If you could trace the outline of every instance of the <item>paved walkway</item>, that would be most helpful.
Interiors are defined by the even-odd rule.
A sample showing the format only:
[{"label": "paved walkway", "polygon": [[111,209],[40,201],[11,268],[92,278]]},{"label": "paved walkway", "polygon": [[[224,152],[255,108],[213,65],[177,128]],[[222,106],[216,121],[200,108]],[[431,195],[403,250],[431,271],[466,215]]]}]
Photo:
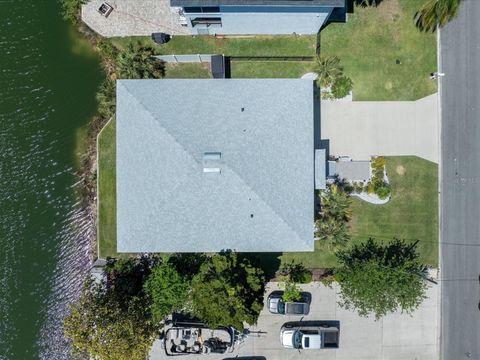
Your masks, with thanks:
[{"label": "paved walkway", "polygon": [[386,101],[382,102],[362,101],[345,102],[341,101],[321,101],[321,138],[329,140],[330,154],[338,156],[347,155],[356,160],[367,160],[372,155],[383,155],[387,156],[404,155],[415,155],[437,163],[439,158],[438,119],[438,112],[437,93],[416,101]]},{"label": "paved walkway", "polygon": [[99,13],[98,9],[105,0],[91,0],[86,4],[82,6],[82,19],[88,26],[101,35],[105,37],[150,35],[154,32],[163,32],[174,35],[189,35],[189,30],[178,23],[178,15],[171,12],[170,5],[170,0],[107,0],[106,2],[114,8],[110,15],[106,18]]},{"label": "paved walkway", "polygon": [[[296,350],[285,349],[280,345],[279,334],[282,324],[289,321],[299,321],[300,317],[286,316],[270,314],[266,308],[262,311],[257,325],[249,330],[265,332],[258,336],[251,335],[232,354],[200,356],[188,356],[191,360],[202,359],[216,360],[246,356],[262,356],[269,360],[307,360],[311,359],[330,360],[434,360],[438,359],[437,344],[437,328],[438,286],[431,286],[427,292],[428,297],[416,312],[411,316],[399,313],[391,314],[376,322],[373,318],[359,317],[356,312],[345,310],[337,305],[339,294],[335,283],[331,289],[318,283],[312,283],[302,287],[313,295],[310,314],[302,320],[336,320],[340,322],[340,342],[339,349],[310,350],[300,352]],[[151,355],[151,360],[167,359],[164,350],[160,348],[160,342],[156,342]],[[268,283],[266,295],[278,288],[276,283]]]}]

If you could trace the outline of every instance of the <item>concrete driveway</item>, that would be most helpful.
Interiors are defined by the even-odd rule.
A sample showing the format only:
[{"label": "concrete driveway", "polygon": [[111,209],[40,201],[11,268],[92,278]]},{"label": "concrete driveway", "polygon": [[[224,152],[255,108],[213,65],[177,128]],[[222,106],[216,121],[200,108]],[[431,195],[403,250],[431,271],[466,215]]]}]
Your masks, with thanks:
[{"label": "concrete driveway", "polygon": [[330,154],[338,156],[347,155],[357,160],[367,160],[372,155],[396,156],[403,155],[414,155],[438,163],[439,155],[439,135],[438,104],[437,93],[416,101],[384,101],[380,102],[366,101],[321,101],[321,140],[329,140]]},{"label": "concrete driveway", "polygon": [[[340,342],[339,349],[312,350],[299,352],[297,350],[285,349],[280,345],[279,334],[280,328],[285,322],[294,321],[299,321],[300,317],[276,315],[269,313],[266,306],[260,316],[257,325],[249,328],[252,334],[230,354],[220,355],[207,355],[208,359],[216,360],[246,356],[263,356],[267,360],[306,360],[310,359],[343,360],[428,360],[438,359],[437,344],[437,295],[438,289],[435,285],[428,289],[428,297],[412,316],[396,313],[387,316],[381,320],[377,321],[372,318],[359,317],[356,312],[345,310],[337,305],[339,296],[336,284],[331,288],[326,287],[319,283],[313,283],[301,287],[312,294],[311,312],[302,320],[336,320],[340,322]],[[154,360],[167,358],[158,341],[152,350],[151,359]],[[271,291],[278,290],[277,283],[268,283],[265,299]],[[189,359],[206,359],[205,355],[202,356],[188,356]]]}]

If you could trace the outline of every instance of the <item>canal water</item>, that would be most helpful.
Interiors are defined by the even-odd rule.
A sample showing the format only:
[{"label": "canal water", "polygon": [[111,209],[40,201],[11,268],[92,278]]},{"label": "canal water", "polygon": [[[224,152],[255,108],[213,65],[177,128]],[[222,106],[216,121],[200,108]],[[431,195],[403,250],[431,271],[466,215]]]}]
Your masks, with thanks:
[{"label": "canal water", "polygon": [[79,141],[81,132],[95,112],[96,105],[94,93],[102,78],[99,60],[84,39],[61,18],[59,0],[0,0],[0,359],[69,359],[69,349],[62,335],[61,323],[69,302],[76,298],[83,278],[89,266],[89,237],[92,231],[92,216],[80,209],[78,191]]}]

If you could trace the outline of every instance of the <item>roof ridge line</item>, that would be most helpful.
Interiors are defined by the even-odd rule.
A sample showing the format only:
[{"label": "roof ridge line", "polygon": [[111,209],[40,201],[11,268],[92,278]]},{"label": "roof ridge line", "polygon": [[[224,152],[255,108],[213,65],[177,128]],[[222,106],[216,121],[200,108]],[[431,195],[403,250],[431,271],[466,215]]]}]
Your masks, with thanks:
[{"label": "roof ridge line", "polygon": [[[261,196],[245,181],[245,179],[229,166],[226,164],[222,164],[227,168],[232,171],[240,181],[261,200],[263,204],[272,211],[281,222],[285,224],[299,240],[302,240],[300,236],[280,214]],[[138,97],[131,93],[128,88],[120,82],[120,84],[137,103],[141,105],[141,106],[158,125],[181,147],[184,152],[198,164],[200,165],[200,162],[196,160],[194,156],[178,141],[176,137],[169,132],[160,122]]]}]

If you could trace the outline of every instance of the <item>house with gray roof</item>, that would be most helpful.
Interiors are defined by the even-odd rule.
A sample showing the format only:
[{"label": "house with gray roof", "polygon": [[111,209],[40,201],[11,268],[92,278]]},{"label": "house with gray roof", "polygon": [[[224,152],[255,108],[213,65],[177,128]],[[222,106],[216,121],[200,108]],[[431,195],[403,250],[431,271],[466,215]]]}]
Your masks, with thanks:
[{"label": "house with gray roof", "polygon": [[[117,80],[116,154],[117,184],[117,244],[119,252],[215,252],[225,249],[247,252],[314,251],[314,205],[315,177],[314,122],[317,121],[314,108],[314,86],[311,80],[291,79],[201,79],[183,80]],[[321,172],[325,174],[325,159],[323,159]]]},{"label": "house with gray roof", "polygon": [[178,14],[184,26],[188,28],[192,35],[217,35],[250,34],[316,34],[327,21],[345,21],[346,15],[346,0],[170,0],[172,10]]}]

